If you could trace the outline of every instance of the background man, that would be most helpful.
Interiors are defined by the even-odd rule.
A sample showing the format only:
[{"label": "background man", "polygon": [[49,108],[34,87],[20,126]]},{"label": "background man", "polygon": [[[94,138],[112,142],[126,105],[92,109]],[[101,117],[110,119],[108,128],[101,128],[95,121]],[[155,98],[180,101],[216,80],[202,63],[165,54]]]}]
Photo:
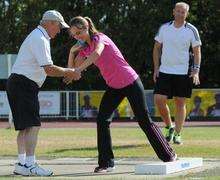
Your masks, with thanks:
[{"label": "background man", "polygon": [[[189,9],[189,5],[183,2],[178,2],[180,3],[176,3],[173,13],[174,17],[174,21],[169,22],[161,26],[155,38],[155,42],[153,52],[154,72],[154,76],[153,76],[155,84],[154,95],[154,100],[157,107],[162,118],[166,125],[166,139],[169,141],[173,140],[177,145],[182,143],[180,134],[186,115],[186,98],[191,98],[192,86],[192,82],[196,85],[200,84],[199,79],[199,73],[201,58],[201,50],[200,52],[201,41],[197,29],[191,24],[186,21]],[[176,108],[175,119],[175,133],[174,131],[174,127],[172,123],[169,108],[167,104],[167,100],[172,98],[173,96]],[[194,66],[192,71],[188,76],[189,66],[189,51],[191,45],[193,50],[194,56]]]}]

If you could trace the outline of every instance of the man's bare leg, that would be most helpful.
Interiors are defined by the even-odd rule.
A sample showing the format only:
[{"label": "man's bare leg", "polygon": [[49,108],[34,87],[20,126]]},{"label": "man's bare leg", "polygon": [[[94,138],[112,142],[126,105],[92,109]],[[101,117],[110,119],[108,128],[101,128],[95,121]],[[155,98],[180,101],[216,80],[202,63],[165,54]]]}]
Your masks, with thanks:
[{"label": "man's bare leg", "polygon": [[168,99],[167,101],[167,96],[158,94],[155,94],[154,97],[154,101],[157,107],[162,119],[164,122],[166,126],[172,126],[172,121],[171,119],[169,107],[168,107],[167,103]]},{"label": "man's bare leg", "polygon": [[18,132],[17,139],[18,156],[18,162],[22,165],[26,164],[25,163],[26,156],[25,143],[25,136],[26,130],[22,130]]},{"label": "man's bare leg", "polygon": [[162,119],[164,122],[166,126],[165,127],[165,136],[167,141],[169,142],[173,140],[174,132],[174,128],[172,122],[171,115],[170,117],[170,112],[169,108],[167,104],[167,96],[163,95],[155,94],[154,97],[154,101],[157,107]]},{"label": "man's bare leg", "polygon": [[33,165],[35,162],[35,150],[37,143],[38,135],[40,128],[40,126],[34,126],[32,127],[31,127],[27,129],[26,130],[25,139],[26,155],[26,165],[29,166]]},{"label": "man's bare leg", "polygon": [[181,138],[180,133],[183,127],[184,121],[185,123],[186,113],[186,99],[181,97],[176,97],[174,98],[176,110],[175,117],[175,128],[174,139],[174,143],[178,144],[182,144],[182,142]]}]

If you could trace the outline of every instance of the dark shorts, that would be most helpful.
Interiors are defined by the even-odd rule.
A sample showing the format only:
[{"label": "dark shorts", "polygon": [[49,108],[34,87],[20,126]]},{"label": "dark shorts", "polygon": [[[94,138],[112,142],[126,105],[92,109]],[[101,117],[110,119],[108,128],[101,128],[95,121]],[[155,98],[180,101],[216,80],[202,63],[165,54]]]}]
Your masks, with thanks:
[{"label": "dark shorts", "polygon": [[169,98],[167,99],[171,99],[174,97],[183,97],[190,98],[192,93],[192,89],[193,85],[192,78],[191,78],[187,75],[178,75],[162,73],[160,72],[155,85],[154,90],[154,94],[158,94],[165,95]]},{"label": "dark shorts", "polygon": [[37,84],[33,81],[22,75],[15,74],[11,74],[7,82],[6,90],[9,103],[12,113],[15,129],[16,130],[23,130],[29,127],[35,126],[39,126],[41,125],[39,112],[39,105],[38,96],[39,88]]}]

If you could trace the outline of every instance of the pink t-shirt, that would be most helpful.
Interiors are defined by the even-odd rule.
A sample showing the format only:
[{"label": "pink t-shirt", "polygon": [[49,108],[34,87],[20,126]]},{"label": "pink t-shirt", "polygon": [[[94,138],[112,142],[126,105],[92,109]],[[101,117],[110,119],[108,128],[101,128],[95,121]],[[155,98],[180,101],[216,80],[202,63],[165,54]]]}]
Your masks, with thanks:
[{"label": "pink t-shirt", "polygon": [[94,36],[91,44],[80,51],[79,56],[86,57],[87,57],[93,52],[95,48],[97,43],[102,42],[105,46],[105,47],[100,57],[96,60],[95,64],[99,69],[108,86],[113,87],[111,88],[119,89],[127,86],[134,82],[138,77],[137,73],[133,70],[133,69],[126,61],[120,51],[111,39],[104,34],[103,33],[99,33]]}]

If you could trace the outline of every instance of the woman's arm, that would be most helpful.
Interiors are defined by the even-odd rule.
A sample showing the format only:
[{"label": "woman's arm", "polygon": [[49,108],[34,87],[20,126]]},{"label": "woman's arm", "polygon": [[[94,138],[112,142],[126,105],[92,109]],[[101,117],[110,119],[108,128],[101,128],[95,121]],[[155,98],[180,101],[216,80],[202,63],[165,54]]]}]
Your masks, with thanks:
[{"label": "woman's arm", "polygon": [[[89,66],[95,62],[100,56],[101,55],[103,50],[104,50],[105,45],[102,43],[98,43],[96,46],[95,50],[94,50],[86,60],[81,59],[79,58],[83,58],[79,56],[77,56],[75,60],[78,58],[81,60],[78,60],[80,61],[82,60],[83,61],[79,66],[78,68],[75,68],[75,71],[79,74]],[[64,80],[65,83],[68,84],[72,82],[73,78],[65,77]]]},{"label": "woman's arm", "polygon": [[68,60],[68,68],[74,68],[75,66],[74,65],[75,57],[73,53],[72,54],[70,50]]},{"label": "woman's arm", "polygon": [[81,72],[87,68],[89,66],[95,62],[101,55],[104,49],[105,45],[102,43],[98,43],[96,46],[95,50],[91,53],[89,57],[77,68],[75,69],[78,70]]},{"label": "woman's arm", "polygon": [[77,59],[76,58],[79,52],[82,48],[82,46],[78,44],[75,44],[75,46],[74,44],[70,50],[68,60],[68,68],[72,68],[77,67],[76,64],[77,64],[76,61]]}]

